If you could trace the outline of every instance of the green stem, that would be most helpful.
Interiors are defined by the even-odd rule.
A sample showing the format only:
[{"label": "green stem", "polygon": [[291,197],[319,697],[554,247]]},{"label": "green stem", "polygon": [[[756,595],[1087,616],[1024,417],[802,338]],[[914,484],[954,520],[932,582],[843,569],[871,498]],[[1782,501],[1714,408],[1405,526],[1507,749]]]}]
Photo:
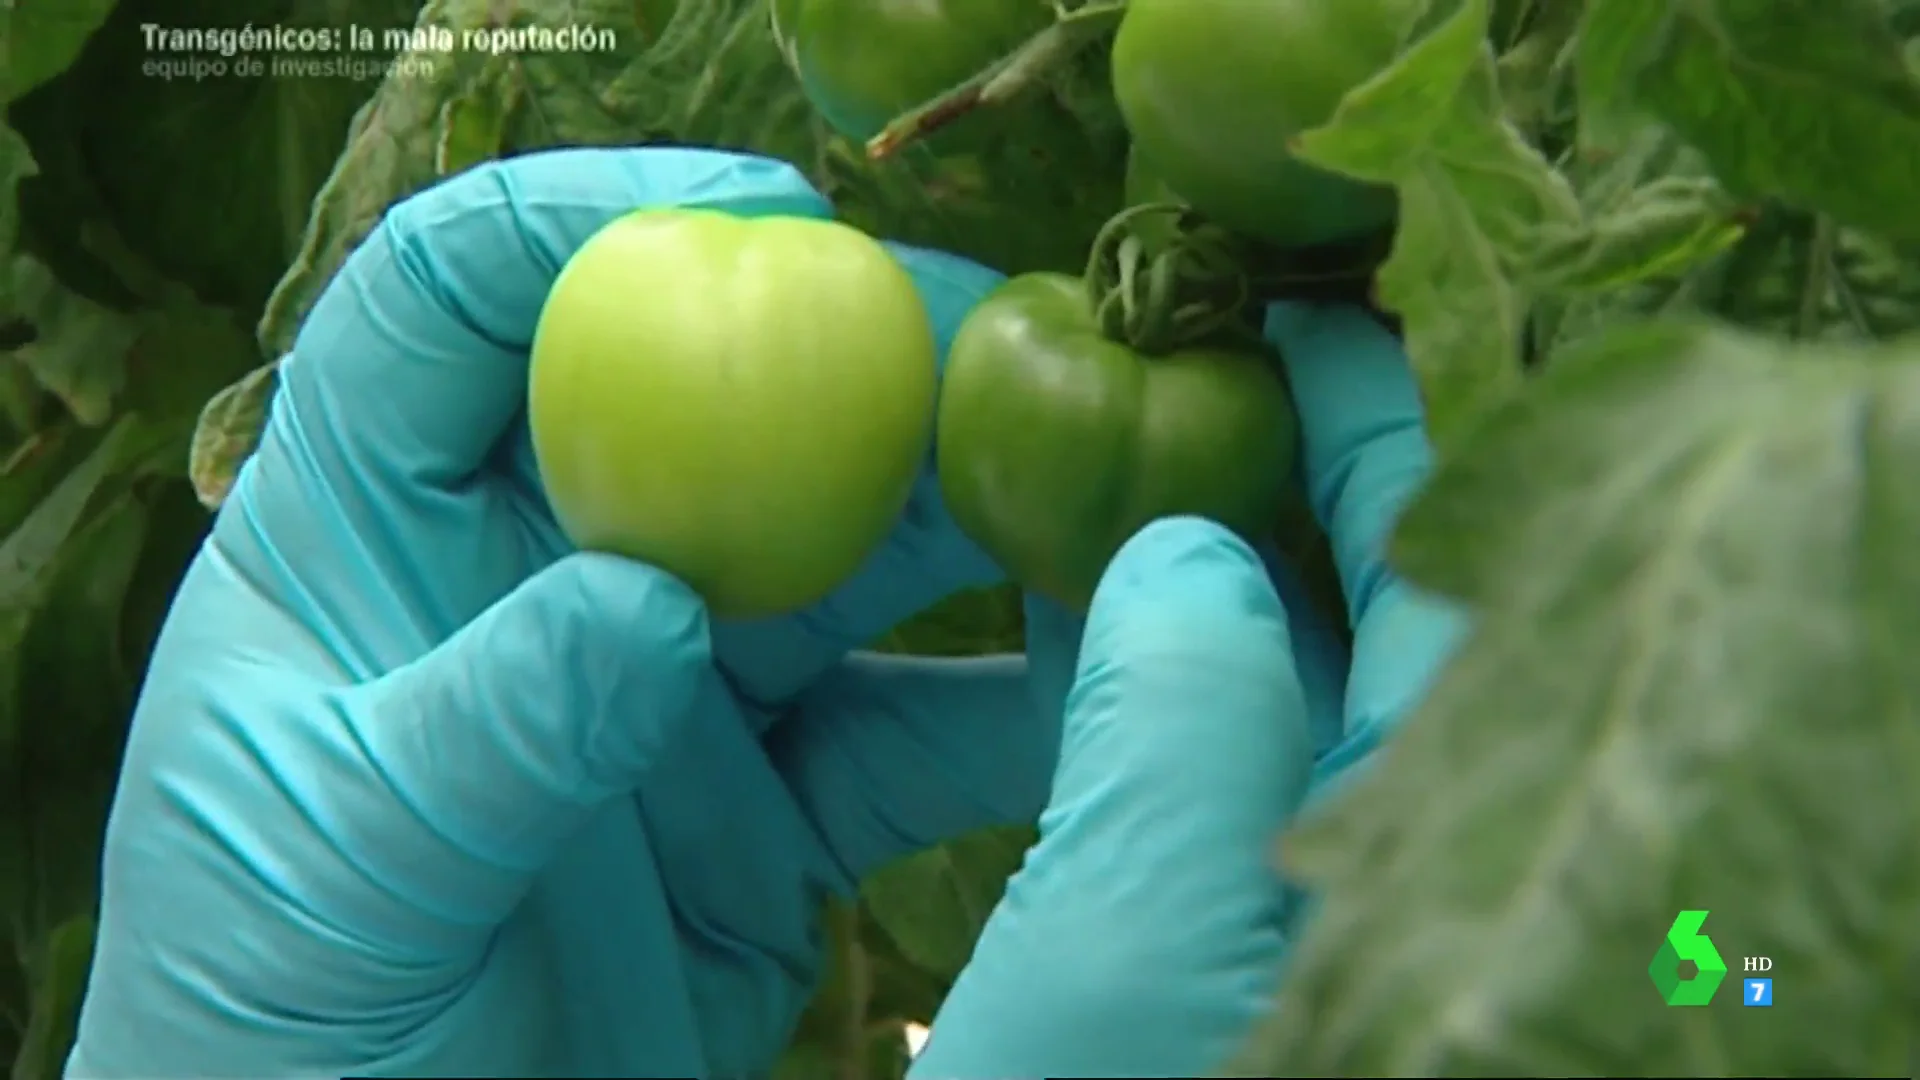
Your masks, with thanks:
[{"label": "green stem", "polygon": [[837,1080],[869,1080],[869,1036],[872,983],[870,959],[860,938],[858,899],[834,904],[828,908],[828,934],[836,963],[842,965],[846,990],[836,1065]]},{"label": "green stem", "polygon": [[1118,28],[1128,0],[1097,0],[1063,15],[1012,52],[950,90],[896,118],[865,145],[871,160],[884,160],[911,143],[922,140],[979,109],[1004,104],[1040,82],[1088,46]]},{"label": "green stem", "polygon": [[1112,216],[1097,233],[1091,245],[1084,275],[1090,307],[1097,309],[1110,292],[1120,285],[1127,268],[1121,254],[1128,238],[1134,235],[1137,223],[1151,216],[1184,216],[1188,210],[1176,203],[1150,203],[1129,207]]}]

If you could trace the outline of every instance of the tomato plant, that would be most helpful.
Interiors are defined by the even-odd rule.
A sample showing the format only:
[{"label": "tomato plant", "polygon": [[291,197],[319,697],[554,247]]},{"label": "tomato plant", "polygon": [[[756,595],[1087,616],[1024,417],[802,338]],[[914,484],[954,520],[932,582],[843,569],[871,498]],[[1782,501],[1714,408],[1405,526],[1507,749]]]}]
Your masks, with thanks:
[{"label": "tomato plant", "polygon": [[[610,47],[498,55],[429,49],[384,78],[158,80],[147,27],[483,28],[496,5],[384,0],[78,0],[0,22],[12,66],[0,139],[0,341],[0,524],[9,553],[8,691],[0,694],[0,862],[0,1053],[21,1080],[59,1077],[123,730],[156,624],[219,503],[257,440],[285,354],[317,297],[394,202],[460,167],[555,146],[661,142],[749,149],[796,164],[863,231],[961,254],[1005,272],[1076,269],[1120,198],[1129,141],[1137,143],[1134,201],[1162,201],[1152,177],[1244,235],[1289,245],[1363,231],[1360,243],[1260,253],[1259,293],[1299,299],[1309,280],[1333,274],[1392,316],[1417,376],[1439,467],[1395,533],[1393,562],[1413,589],[1470,604],[1474,630],[1368,780],[1286,844],[1289,869],[1319,897],[1268,1025],[1234,1075],[1910,1075],[1911,949],[1912,751],[1914,416],[1920,415],[1920,216],[1910,149],[1920,145],[1920,3],[1595,0],[1059,0],[922,0],[517,1],[515,27],[612,30]],[[831,937],[834,962],[778,1076],[899,1078],[907,1066],[897,1020],[929,1021],[1015,859],[958,843],[909,859],[867,882]],[[1783,1010],[1663,1009],[1645,964],[1675,909],[1705,904],[1726,954],[1770,954],[1785,981],[1828,972],[1813,994],[1782,985]],[[1021,647],[1020,595],[1006,588],[963,596],[877,642],[896,651],[973,655]],[[696,461],[771,456],[752,420],[777,408],[753,394],[691,437]],[[878,161],[850,145],[902,109],[921,117]],[[693,316],[734,302],[737,282],[695,296],[660,283]],[[1152,386],[1164,359],[1094,349]],[[1008,419],[1052,399],[1006,377]],[[1025,433],[981,411],[982,453]],[[1157,220],[1155,254],[1183,243],[1174,220]],[[1355,664],[1395,664],[1391,633]],[[682,508],[738,506],[714,485]],[[1348,592],[1402,591],[1382,574]],[[1460,1024],[1462,1001],[1498,1024]],[[796,27],[814,68],[802,85]]]},{"label": "tomato plant", "polygon": [[1391,56],[1422,5],[1406,0],[1131,0],[1112,49],[1114,92],[1137,150],[1158,176],[1205,214],[1258,238],[1286,247],[1305,247],[1351,239],[1389,223],[1395,206],[1391,190],[1303,164],[1288,151],[1291,138],[1328,120],[1344,94],[1375,73]]},{"label": "tomato plant", "polygon": [[943,493],[956,520],[1018,583],[1069,605],[1084,608],[1109,560],[1127,539],[1155,518],[1184,514],[1210,517],[1252,538],[1262,537],[1278,523],[1293,464],[1297,429],[1286,387],[1266,356],[1253,352],[1194,346],[1151,357],[1101,334],[1080,279],[1040,272],[1012,279],[984,301],[961,326],[949,353],[938,415],[936,456]]},{"label": "tomato plant", "polygon": [[933,334],[911,278],[880,245],[844,224],[808,218],[740,218],[705,210],[650,210],[623,217],[594,236],[568,261],[543,308],[532,352],[529,409],[535,453],[556,518],[579,545],[649,561],[687,580],[722,616],[764,615],[796,609],[819,598],[851,574],[887,533],[905,504],[931,440],[936,374]]},{"label": "tomato plant", "polygon": [[1052,18],[1045,0],[775,0],[772,9],[776,34],[809,99],[831,125],[853,139],[864,141],[879,133],[889,121],[965,79],[1043,27]]}]

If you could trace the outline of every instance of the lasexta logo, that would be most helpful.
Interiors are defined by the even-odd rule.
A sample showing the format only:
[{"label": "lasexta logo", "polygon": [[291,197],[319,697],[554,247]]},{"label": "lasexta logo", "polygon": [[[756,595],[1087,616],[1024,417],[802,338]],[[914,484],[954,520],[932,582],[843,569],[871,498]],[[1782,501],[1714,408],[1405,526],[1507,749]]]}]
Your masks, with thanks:
[{"label": "lasexta logo", "polygon": [[[1710,938],[1700,932],[1710,912],[1703,910],[1681,911],[1672,924],[1663,943],[1649,966],[1649,974],[1666,1004],[1670,1006],[1703,1006],[1710,1003],[1728,970]],[[1695,970],[1691,977],[1684,977],[1681,970],[1682,962],[1692,962]]]}]

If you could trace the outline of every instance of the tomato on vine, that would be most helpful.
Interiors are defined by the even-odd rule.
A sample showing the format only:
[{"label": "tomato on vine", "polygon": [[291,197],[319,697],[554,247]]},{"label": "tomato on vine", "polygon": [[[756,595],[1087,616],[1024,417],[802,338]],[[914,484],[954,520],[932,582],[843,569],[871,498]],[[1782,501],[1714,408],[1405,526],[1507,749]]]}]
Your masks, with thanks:
[{"label": "tomato on vine", "polygon": [[1389,225],[1396,207],[1393,192],[1308,166],[1287,152],[1291,138],[1328,120],[1343,96],[1391,61],[1403,35],[1424,6],[1423,0],[1131,0],[1112,49],[1115,96],[1138,152],[1164,182],[1207,216],[1246,234],[1282,247],[1306,247],[1354,239]]},{"label": "tomato on vine", "polygon": [[776,39],[813,105],[837,131],[861,143],[880,133],[889,121],[973,76],[1049,25],[1054,13],[1048,0],[774,0],[772,15]]},{"label": "tomato on vine", "polygon": [[990,296],[965,320],[949,351],[938,412],[936,457],[943,496],[957,523],[1023,587],[1084,611],[1105,568],[1127,539],[1156,518],[1185,514],[1207,517],[1251,539],[1267,536],[1281,517],[1294,464],[1297,423],[1288,392],[1270,357],[1249,349],[1193,344],[1151,356],[1104,333],[1082,280],[1064,274],[1039,273],[1013,278]]}]

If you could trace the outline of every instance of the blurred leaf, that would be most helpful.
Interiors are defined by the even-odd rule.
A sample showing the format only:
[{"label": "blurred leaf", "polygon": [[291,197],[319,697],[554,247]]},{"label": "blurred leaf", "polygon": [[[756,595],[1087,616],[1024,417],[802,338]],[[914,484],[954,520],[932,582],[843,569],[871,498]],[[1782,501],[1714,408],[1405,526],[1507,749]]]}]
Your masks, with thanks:
[{"label": "blurred leaf", "polygon": [[150,431],[150,452],[141,467],[175,479],[189,477],[190,453],[198,425],[211,399],[236,381],[243,386],[259,367],[255,343],[245,324],[228,312],[177,296],[143,312],[141,330],[127,354],[128,384],[123,400],[124,407],[139,414]]},{"label": "blurred leaf", "polygon": [[1576,80],[1579,114],[1579,144],[1583,156],[1593,158],[1606,155],[1630,138],[1641,125],[1635,94],[1635,80],[1648,61],[1669,22],[1671,6],[1662,0],[1590,0],[1582,6],[1583,17],[1578,30],[1576,50]]},{"label": "blurred leaf", "polygon": [[[1920,609],[1920,564],[1910,556],[1920,505],[1906,465],[1920,456],[1920,354],[1911,346],[1797,348],[1725,331],[1658,325],[1616,331],[1564,358],[1466,438],[1404,520],[1395,558],[1413,580],[1475,606],[1475,634],[1369,778],[1288,844],[1288,863],[1323,899],[1271,1019],[1237,1075],[1501,1076],[1506,1075],[1904,1076],[1920,992],[1911,965],[1920,954],[1920,738]],[[1768,956],[1795,986],[1792,1010],[1668,1009],[1645,969],[1677,911],[1710,909],[1709,933],[1726,957]]]},{"label": "blurred leaf", "polygon": [[[137,424],[125,419],[114,426],[80,466],[67,475],[0,544],[0,665],[14,660],[31,619],[51,585],[51,572],[57,563],[62,547],[83,521],[86,510],[101,486],[112,476],[128,441],[134,436]],[[0,730],[0,751],[18,738],[18,732]]]},{"label": "blurred leaf", "polygon": [[121,614],[120,625],[121,654],[131,669],[142,674],[187,566],[198,552],[213,520],[186,483],[168,483],[153,486],[147,535]]},{"label": "blurred leaf", "polygon": [[205,507],[216,510],[227,497],[241,466],[258,446],[266,416],[277,384],[277,363],[258,367],[208,400],[193,432],[188,470],[196,495]]},{"label": "blurred leaf", "polygon": [[793,1039],[772,1072],[774,1080],[900,1080],[909,1064],[903,1026],[874,1012],[876,957],[867,948],[877,938],[870,920],[857,904],[833,901],[822,912],[827,943],[826,967],[815,993],[797,1024]]},{"label": "blurred leaf", "polygon": [[[1497,67],[1500,92],[1511,121],[1539,139],[1569,144],[1577,133],[1577,125],[1572,48],[1577,39],[1581,9],[1578,4],[1540,3],[1535,0],[1495,0],[1490,35],[1499,57]],[[1509,37],[1501,27],[1514,25],[1513,8],[1531,8],[1524,33],[1508,47]]]},{"label": "blurred leaf", "polygon": [[116,0],[16,0],[0,9],[0,45],[4,45],[4,77],[0,79],[0,102],[11,102],[65,71],[115,7]]},{"label": "blurred leaf", "polygon": [[1004,891],[1008,878],[1019,869],[1033,840],[1032,832],[1022,829],[997,829],[978,832],[900,859],[868,877],[861,885],[861,901],[906,958],[919,968],[947,980],[955,978],[970,957],[982,929]]},{"label": "blurred leaf", "polygon": [[[14,654],[26,674],[18,701],[30,720],[19,750],[30,786],[91,771],[104,764],[111,772],[143,671],[129,663],[120,629],[125,603],[148,533],[149,509],[140,494],[129,489],[91,512],[86,522],[63,545],[43,602]],[[59,723],[50,725],[37,721],[55,716]],[[71,911],[53,911],[54,918],[65,918]]]},{"label": "blurred leaf", "polygon": [[1024,651],[1024,629],[1021,592],[1014,585],[987,589],[971,590],[952,596],[885,635],[874,647],[883,651],[913,655],[942,656],[973,656]]},{"label": "blurred leaf", "polygon": [[1734,245],[1742,237],[1744,212],[1715,182],[1704,178],[1667,176],[1632,191],[1613,208],[1577,228],[1547,228],[1530,259],[1529,272],[1541,288],[1563,293],[1614,290],[1652,279],[1679,277]]},{"label": "blurred leaf", "polygon": [[513,58],[503,54],[488,58],[473,83],[442,105],[438,120],[434,167],[436,176],[445,177],[497,158],[505,147],[507,126],[522,92]]},{"label": "blurred leaf", "polygon": [[879,1027],[865,1032],[861,1057],[850,1061],[847,1052],[837,1047],[808,1042],[796,1043],[779,1061],[772,1073],[772,1080],[902,1080],[910,1063],[904,1031],[896,1027]]},{"label": "blurred leaf", "polygon": [[1920,88],[1880,0],[1596,0],[1588,5],[1582,63],[1591,72],[1582,85],[1591,95],[1582,106],[1627,102],[1653,112],[1706,155],[1718,175],[1737,195],[1775,197],[1831,215],[1841,222],[1905,239],[1920,240],[1920,211],[1910,194],[1920,186]]},{"label": "blurred leaf", "polygon": [[96,921],[89,915],[77,915],[61,924],[48,935],[33,967],[38,972],[22,1049],[13,1064],[12,1080],[59,1080],[64,1076],[67,1057],[74,1041],[79,1011],[91,966]]},{"label": "blurred leaf", "polygon": [[[391,205],[437,180],[437,123],[453,102],[487,94],[488,56],[474,50],[457,50],[450,54],[425,46],[433,35],[417,34],[423,47],[401,54],[395,65],[411,73],[387,77],[352,117],[344,136],[344,145],[300,219],[292,258],[277,265],[286,268],[266,301],[259,328],[260,345],[268,357],[277,358],[290,349],[300,323],[339,268]],[[490,25],[493,0],[428,0],[414,21],[417,29],[443,28],[455,35]],[[600,26],[605,24],[575,19],[574,25]]]},{"label": "blurred leaf", "polygon": [[[247,60],[269,65],[292,54],[270,42],[250,45],[244,37],[189,53],[149,42],[146,26],[214,32],[319,30],[336,34],[349,25],[384,28],[404,25],[414,12],[413,0],[254,0],[240,8],[230,0],[122,0],[62,84],[63,97],[84,98],[85,108],[65,108],[64,122],[76,129],[82,153],[97,166],[90,176],[109,215],[129,245],[203,301],[256,311],[298,248],[312,201],[336,158],[354,112],[372,94],[374,84],[356,77],[292,77],[267,71],[247,78],[230,69],[208,78],[168,76],[162,65],[194,59],[231,66]],[[42,108],[64,108],[64,102],[49,100]]]},{"label": "blurred leaf", "polygon": [[1524,320],[1531,300],[1511,271],[1546,225],[1577,226],[1581,207],[1567,183],[1504,117],[1487,37],[1487,0],[1468,0],[1379,76],[1350,93],[1327,124],[1297,137],[1301,158],[1356,177],[1397,186],[1401,220],[1391,255],[1377,275],[1377,302],[1403,319],[1405,344],[1421,385],[1435,439],[1444,445],[1458,425],[1515,389],[1520,379]]},{"label": "blurred leaf", "polygon": [[91,910],[98,888],[99,850],[126,727],[141,672],[130,665],[122,644],[121,621],[128,589],[139,561],[149,519],[145,504],[130,490],[100,509],[64,546],[36,608],[21,615],[29,622],[21,641],[0,660],[8,669],[6,713],[14,719],[15,736],[0,765],[0,883],[0,911],[15,942],[31,946],[60,923]]},{"label": "blurred leaf", "polygon": [[[0,123],[0,256],[8,256],[13,252],[20,227],[20,215],[16,196],[20,185],[38,172],[38,166],[29,145],[18,132],[4,123]],[[11,306],[11,298],[0,294],[0,305]]]},{"label": "blurred leaf", "polygon": [[1854,340],[1887,339],[1920,329],[1920,245],[1894,241],[1810,215],[1776,212],[1750,240],[1734,250],[1735,263],[1712,311],[1742,325],[1803,339]]},{"label": "blurred leaf", "polygon": [[934,1016],[952,985],[952,979],[943,977],[913,963],[869,912],[863,910],[861,933],[871,975],[868,1015],[875,1024],[904,1025],[908,1023],[930,1026]]},{"label": "blurred leaf", "polygon": [[5,289],[6,315],[34,327],[34,340],[12,352],[11,360],[23,364],[41,386],[59,398],[76,419],[87,426],[99,426],[110,420],[114,399],[125,382],[125,354],[139,332],[138,321],[67,290],[42,263],[29,257],[17,256],[10,261]]}]

